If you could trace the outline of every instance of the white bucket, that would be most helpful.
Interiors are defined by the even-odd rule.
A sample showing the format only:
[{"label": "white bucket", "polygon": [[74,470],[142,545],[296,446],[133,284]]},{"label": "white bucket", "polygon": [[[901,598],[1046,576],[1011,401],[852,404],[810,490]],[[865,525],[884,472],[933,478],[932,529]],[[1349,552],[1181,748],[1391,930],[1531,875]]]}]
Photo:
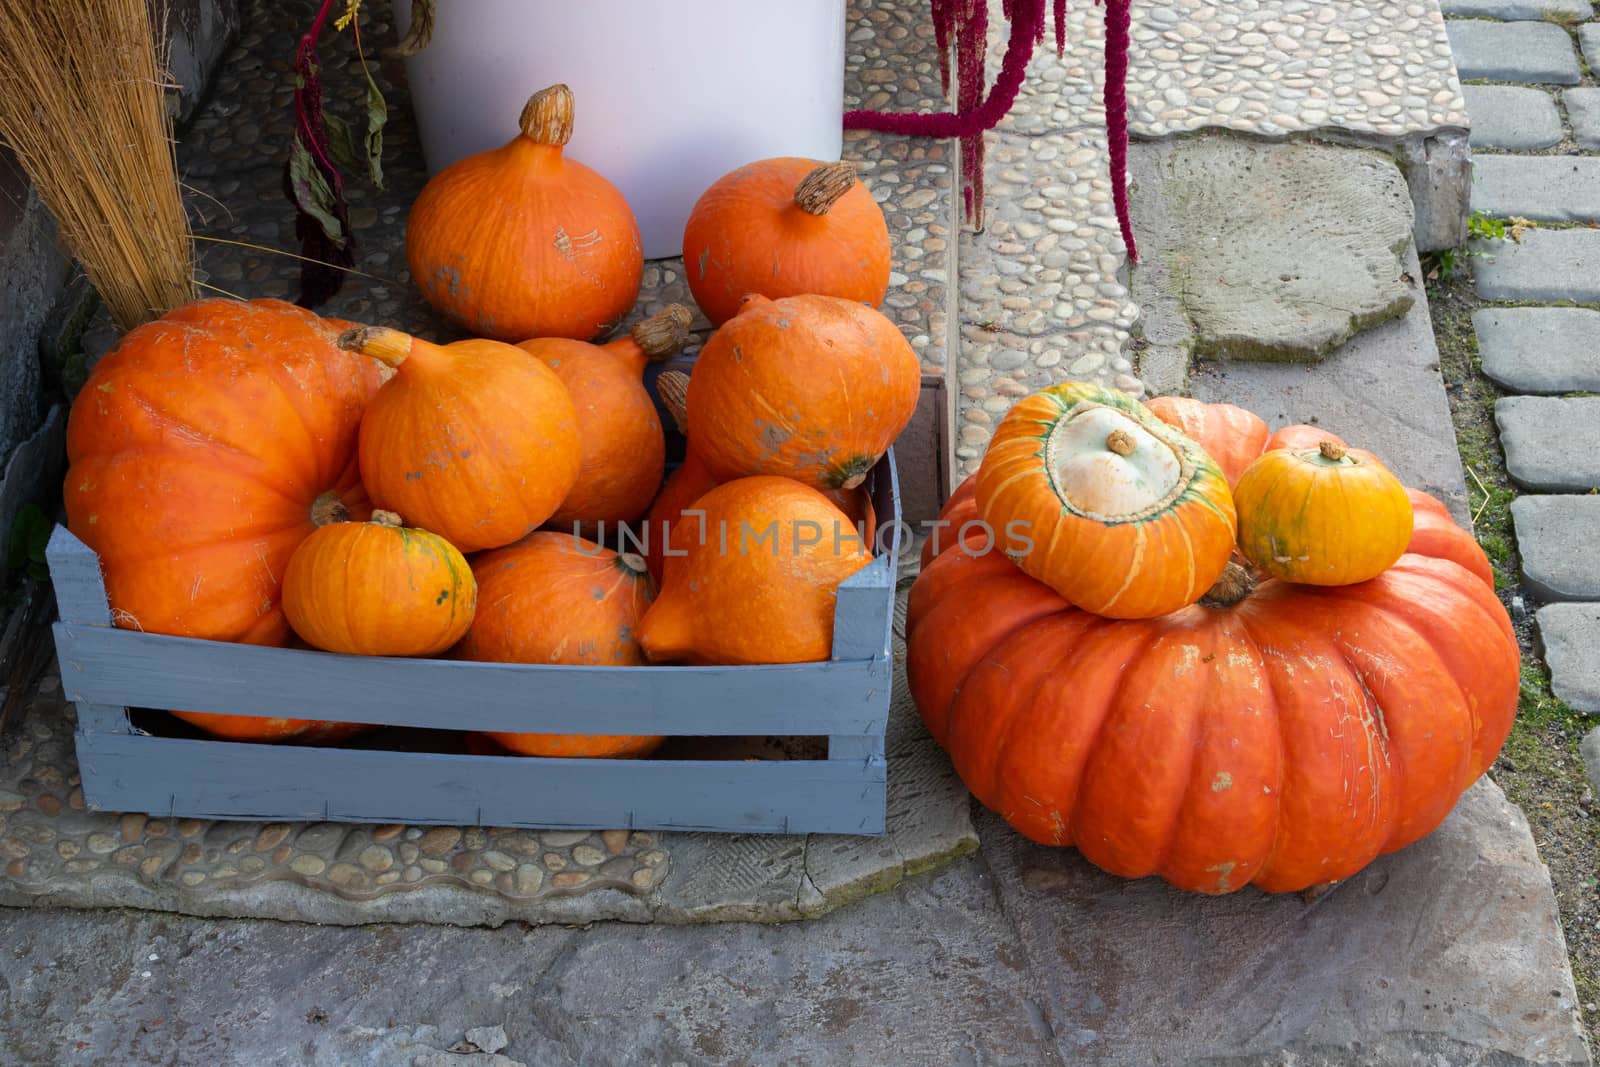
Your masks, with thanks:
[{"label": "white bucket", "polygon": [[[503,144],[515,134],[517,118],[528,96],[546,85],[564,81],[576,94],[575,131],[568,152],[618,185],[638,216],[646,258],[680,256],[684,224],[695,201],[714,180],[746,162],[778,155],[838,159],[842,144],[844,0],[439,0],[431,43],[406,64],[427,167],[433,173],[466,155]],[[403,35],[410,21],[410,0],[394,0],[397,27]]]}]

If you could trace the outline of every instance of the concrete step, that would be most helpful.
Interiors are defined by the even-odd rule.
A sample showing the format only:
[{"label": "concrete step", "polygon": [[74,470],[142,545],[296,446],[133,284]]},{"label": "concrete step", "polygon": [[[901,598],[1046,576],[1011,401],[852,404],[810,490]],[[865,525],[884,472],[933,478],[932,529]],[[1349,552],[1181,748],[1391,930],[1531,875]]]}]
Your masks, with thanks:
[{"label": "concrete step", "polygon": [[1489,308],[1474,311],[1473,318],[1483,372],[1502,387],[1520,393],[1542,394],[1600,390],[1600,312],[1583,308]]},{"label": "concrete step", "polygon": [[1542,599],[1549,601],[1573,601],[1600,600],[1600,557],[1594,550],[1597,533],[1600,529],[1600,496],[1528,495],[1514,500],[1511,509],[1525,583]]},{"label": "concrete step", "polygon": [[1591,714],[1600,713],[1600,603],[1556,603],[1541,608],[1535,615],[1546,662],[1550,672],[1553,693],[1576,710]]},{"label": "concrete step", "polygon": [[1496,22],[1457,19],[1447,22],[1447,31],[1461,78],[1530,83],[1576,85],[1581,80],[1581,71],[1571,37],[1561,26],[1541,21]]},{"label": "concrete step", "polygon": [[1542,222],[1585,222],[1600,219],[1600,158],[1569,156],[1522,156],[1475,155],[1471,203],[1472,211],[1503,218],[1519,216]]},{"label": "concrete step", "polygon": [[1547,302],[1600,303],[1600,230],[1584,229],[1525,231],[1519,244],[1510,240],[1481,240],[1472,242],[1470,248],[1481,254],[1472,259],[1478,295],[1486,300],[1512,302]]},{"label": "concrete step", "polygon": [[1509,475],[1524,489],[1546,493],[1587,492],[1600,487],[1600,398],[1573,398],[1522,396],[1504,398],[1496,403],[1495,413]]}]

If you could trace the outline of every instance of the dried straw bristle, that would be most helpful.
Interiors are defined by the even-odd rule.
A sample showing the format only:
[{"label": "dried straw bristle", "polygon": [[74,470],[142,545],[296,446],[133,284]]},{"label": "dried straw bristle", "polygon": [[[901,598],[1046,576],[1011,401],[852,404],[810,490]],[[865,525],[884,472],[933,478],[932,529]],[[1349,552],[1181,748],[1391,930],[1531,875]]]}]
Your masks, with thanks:
[{"label": "dried straw bristle", "polygon": [[120,325],[128,330],[191,300],[195,294],[193,249],[177,176],[172,129],[164,97],[167,80],[147,0],[0,0],[0,137],[8,144],[56,221],[61,236]]}]

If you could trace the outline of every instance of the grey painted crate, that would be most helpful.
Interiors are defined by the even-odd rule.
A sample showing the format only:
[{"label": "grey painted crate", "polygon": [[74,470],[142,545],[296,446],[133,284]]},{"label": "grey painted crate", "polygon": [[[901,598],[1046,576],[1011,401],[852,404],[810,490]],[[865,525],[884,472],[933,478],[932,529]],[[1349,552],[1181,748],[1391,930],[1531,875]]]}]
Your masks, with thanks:
[{"label": "grey painted crate", "polygon": [[[85,802],[94,809],[204,818],[422,823],[535,827],[676,829],[739,832],[880,834],[884,831],[886,770],[884,741],[892,676],[890,641],[899,542],[899,492],[892,453],[874,470],[873,499],[884,534],[877,558],[839,588],[830,661],[774,666],[599,668],[355,657],[162,636],[113,627],[96,554],[65,529],[56,529],[47,551],[61,616],[55,635],[65,695],[78,706],[76,743]],[[690,736],[826,736],[827,757],[813,760],[584,760],[275,745],[151,735],[134,727],[128,708],[194,708],[225,714],[284,716],[451,730]]]}]

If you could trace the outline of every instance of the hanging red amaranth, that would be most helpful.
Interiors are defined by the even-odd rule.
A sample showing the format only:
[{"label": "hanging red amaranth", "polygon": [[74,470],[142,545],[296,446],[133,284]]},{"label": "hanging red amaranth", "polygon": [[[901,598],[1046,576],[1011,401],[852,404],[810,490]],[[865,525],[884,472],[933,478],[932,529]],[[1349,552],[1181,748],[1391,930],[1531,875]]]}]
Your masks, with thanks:
[{"label": "hanging red amaranth", "polygon": [[334,0],[324,0],[311,27],[298,44],[295,61],[295,132],[284,174],[285,193],[296,206],[296,236],[300,239],[301,268],[299,304],[312,309],[338,293],[344,279],[340,267],[354,267],[354,254],[342,176],[333,161],[323,116],[320,73],[317,58],[317,41],[332,11]]},{"label": "hanging red amaranth", "polygon": [[[960,139],[962,159],[961,188],[966,218],[981,227],[983,215],[984,132],[994,127],[1013,106],[1036,48],[1043,41],[1052,9],[1057,56],[1064,55],[1066,0],[1003,0],[1002,9],[1011,26],[1006,51],[993,86],[984,94],[987,54],[988,0],[931,0],[935,39],[940,55],[941,82],[946,92],[950,91],[949,50],[953,40],[956,57],[956,109],[952,112],[910,114],[861,110],[845,113],[846,129],[869,129],[904,135]],[[1139,260],[1128,211],[1126,180],[1127,123],[1125,86],[1129,51],[1130,0],[1106,0],[1105,101],[1113,199],[1120,229],[1132,262]]]}]

